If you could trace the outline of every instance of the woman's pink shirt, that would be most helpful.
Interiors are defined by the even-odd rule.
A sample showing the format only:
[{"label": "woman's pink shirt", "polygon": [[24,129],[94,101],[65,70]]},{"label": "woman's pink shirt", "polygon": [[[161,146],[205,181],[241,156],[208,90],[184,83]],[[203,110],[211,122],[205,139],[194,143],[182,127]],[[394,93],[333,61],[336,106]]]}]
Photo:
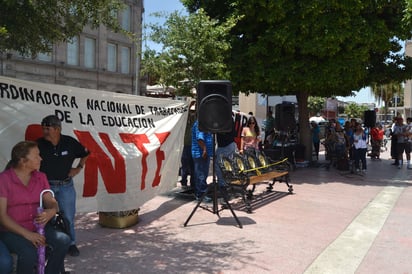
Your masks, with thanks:
[{"label": "woman's pink shirt", "polygon": [[33,221],[37,213],[37,209],[40,205],[40,193],[45,189],[50,189],[49,183],[45,174],[34,170],[27,186],[25,186],[17,176],[14,170],[11,168],[0,173],[0,197],[7,199],[7,214],[17,223],[31,231],[36,231]]}]

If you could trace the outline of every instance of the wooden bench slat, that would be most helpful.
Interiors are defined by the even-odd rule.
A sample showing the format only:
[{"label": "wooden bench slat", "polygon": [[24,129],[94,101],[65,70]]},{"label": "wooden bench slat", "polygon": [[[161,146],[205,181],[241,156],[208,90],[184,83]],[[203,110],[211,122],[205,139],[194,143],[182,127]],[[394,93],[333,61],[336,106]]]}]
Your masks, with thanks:
[{"label": "wooden bench slat", "polygon": [[243,184],[242,181],[238,180],[234,181],[231,181],[230,184],[238,185],[242,185]]},{"label": "wooden bench slat", "polygon": [[283,172],[273,171],[269,171],[271,172],[264,173],[260,175],[257,175],[249,177],[249,184],[255,184],[259,183],[263,181],[266,181],[281,177],[282,177],[288,174],[288,172],[287,171]]}]

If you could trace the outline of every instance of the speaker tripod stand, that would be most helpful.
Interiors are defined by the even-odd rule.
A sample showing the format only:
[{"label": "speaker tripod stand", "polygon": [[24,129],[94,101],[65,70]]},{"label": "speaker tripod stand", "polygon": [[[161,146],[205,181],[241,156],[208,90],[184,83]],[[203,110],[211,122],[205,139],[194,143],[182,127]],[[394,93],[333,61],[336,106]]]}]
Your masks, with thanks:
[{"label": "speaker tripod stand", "polygon": [[[213,179],[212,184],[209,185],[207,190],[199,199],[196,205],[189,216],[187,220],[185,221],[184,226],[186,227],[188,223],[193,216],[196,211],[199,207],[208,211],[214,214],[217,214],[220,218],[219,212],[225,209],[225,208],[218,209],[218,203],[217,199],[218,195],[218,191],[219,191],[224,200],[226,206],[231,212],[236,221],[239,226],[239,229],[243,227],[240,221],[237,217],[232,207],[228,201],[227,189],[218,186],[218,182],[216,180],[215,168],[215,164],[216,158],[215,152],[213,149],[213,153],[212,162],[213,166],[212,171],[213,169],[212,175]],[[209,192],[213,192],[212,199],[213,204],[212,208],[200,205],[204,199]],[[215,148],[215,140],[217,134],[213,133],[213,148]]]}]

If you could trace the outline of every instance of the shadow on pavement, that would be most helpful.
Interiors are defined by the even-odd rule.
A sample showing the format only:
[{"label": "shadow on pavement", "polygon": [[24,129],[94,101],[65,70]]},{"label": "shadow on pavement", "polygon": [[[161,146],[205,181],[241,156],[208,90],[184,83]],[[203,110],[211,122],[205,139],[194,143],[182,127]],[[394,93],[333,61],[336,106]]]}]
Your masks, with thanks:
[{"label": "shadow on pavement", "polygon": [[[155,223],[149,224],[158,217],[155,210],[144,215],[145,222],[141,222],[136,226],[124,229],[116,229],[104,228],[96,224],[95,215],[91,214],[81,216],[77,230],[82,236],[79,240],[79,247],[82,254],[78,257],[67,257],[66,270],[72,273],[187,273],[217,273],[222,269],[232,266],[233,254],[234,250],[244,253],[253,246],[253,242],[247,240],[238,242],[228,241],[217,242],[203,241],[201,235],[197,241],[190,240],[186,241],[178,238],[178,231],[188,233],[187,228],[180,228],[176,232],[176,224],[163,224]],[[218,225],[233,225],[234,221],[229,217],[218,219]],[[253,259],[248,255],[237,255],[236,260],[246,262]],[[251,219],[243,217],[241,221],[245,224],[252,221]],[[168,204],[171,208],[176,201]]]},{"label": "shadow on pavement", "polygon": [[[251,204],[252,211],[259,208],[290,195],[292,195],[287,192],[283,192],[275,191],[269,192],[263,191],[265,192],[258,192],[254,193],[253,199],[250,202],[250,206]],[[242,199],[240,199],[235,202],[231,203],[234,210],[239,210],[247,212],[247,209],[245,204]]]}]

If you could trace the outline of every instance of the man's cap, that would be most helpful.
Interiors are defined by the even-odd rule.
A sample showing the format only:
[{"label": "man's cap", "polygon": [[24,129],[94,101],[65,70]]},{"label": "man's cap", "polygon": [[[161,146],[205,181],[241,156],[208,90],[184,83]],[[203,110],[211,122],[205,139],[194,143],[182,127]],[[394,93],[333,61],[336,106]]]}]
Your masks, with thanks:
[{"label": "man's cap", "polygon": [[61,122],[59,118],[57,116],[53,115],[50,115],[42,119],[41,125],[47,127],[61,127]]}]

